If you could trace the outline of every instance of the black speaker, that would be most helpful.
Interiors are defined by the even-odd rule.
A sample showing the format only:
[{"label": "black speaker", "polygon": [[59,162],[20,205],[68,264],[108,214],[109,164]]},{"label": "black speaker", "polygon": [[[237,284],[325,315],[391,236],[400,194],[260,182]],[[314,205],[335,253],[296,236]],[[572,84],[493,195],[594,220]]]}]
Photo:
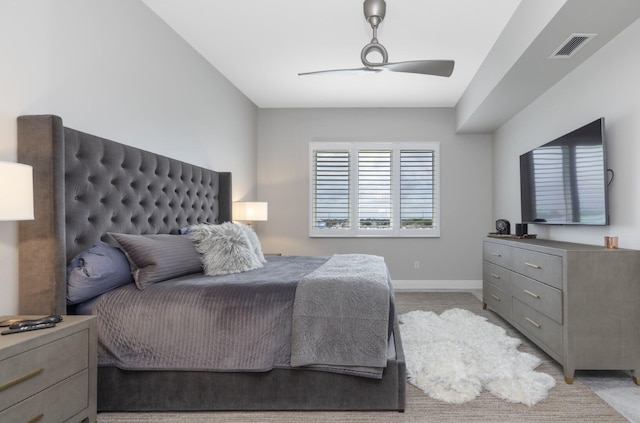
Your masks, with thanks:
[{"label": "black speaker", "polygon": [[525,223],[518,223],[517,222],[515,232],[516,230],[516,236],[523,236],[528,234],[528,225]]}]

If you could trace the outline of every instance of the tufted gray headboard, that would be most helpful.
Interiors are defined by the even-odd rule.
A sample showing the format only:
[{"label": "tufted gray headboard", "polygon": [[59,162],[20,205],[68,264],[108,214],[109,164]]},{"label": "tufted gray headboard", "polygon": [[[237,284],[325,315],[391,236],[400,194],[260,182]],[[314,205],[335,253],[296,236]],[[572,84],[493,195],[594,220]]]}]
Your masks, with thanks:
[{"label": "tufted gray headboard", "polygon": [[65,127],[60,117],[48,115],[18,117],[18,161],[34,167],[34,198],[35,220],[19,222],[19,313],[24,314],[66,314],[66,265],[71,258],[100,240],[108,232],[139,234],[178,233],[179,228],[197,223],[208,222],[212,223],[231,221],[231,173],[209,170]]}]

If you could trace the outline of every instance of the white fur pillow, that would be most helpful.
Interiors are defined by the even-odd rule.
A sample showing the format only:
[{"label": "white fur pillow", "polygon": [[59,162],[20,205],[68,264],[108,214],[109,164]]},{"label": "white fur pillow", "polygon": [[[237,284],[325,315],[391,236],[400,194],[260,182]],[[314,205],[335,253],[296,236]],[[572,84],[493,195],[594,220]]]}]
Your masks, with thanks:
[{"label": "white fur pillow", "polygon": [[263,264],[267,262],[262,251],[261,246],[259,239],[257,235],[251,227],[243,224],[235,224],[238,226],[244,231],[248,238],[253,250],[257,257],[259,261]]},{"label": "white fur pillow", "polygon": [[245,230],[238,225],[228,222],[218,225],[195,225],[190,228],[188,235],[194,242],[197,250],[201,255],[201,259],[205,275],[211,276],[238,273],[263,267]]}]

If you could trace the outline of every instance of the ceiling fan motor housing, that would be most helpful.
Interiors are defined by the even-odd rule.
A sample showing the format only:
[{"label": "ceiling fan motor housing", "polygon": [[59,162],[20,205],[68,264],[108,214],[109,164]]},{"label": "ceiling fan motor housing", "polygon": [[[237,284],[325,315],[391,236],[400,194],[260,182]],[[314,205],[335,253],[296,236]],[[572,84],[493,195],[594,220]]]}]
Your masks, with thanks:
[{"label": "ceiling fan motor housing", "polygon": [[365,0],[363,5],[365,18],[370,24],[373,28],[377,28],[384,18],[386,13],[386,2],[383,0]]}]

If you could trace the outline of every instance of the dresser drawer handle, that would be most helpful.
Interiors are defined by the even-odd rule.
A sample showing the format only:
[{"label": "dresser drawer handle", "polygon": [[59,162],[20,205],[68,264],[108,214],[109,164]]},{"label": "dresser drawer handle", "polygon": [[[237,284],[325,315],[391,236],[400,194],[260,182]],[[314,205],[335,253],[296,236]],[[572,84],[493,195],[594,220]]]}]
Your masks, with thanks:
[{"label": "dresser drawer handle", "polygon": [[497,257],[501,257],[501,254],[493,252],[490,254]]},{"label": "dresser drawer handle", "polygon": [[523,292],[537,299],[541,298],[540,297],[540,296],[528,290],[524,289]]},{"label": "dresser drawer handle", "polygon": [[501,301],[501,298],[495,295],[496,294],[491,294],[492,298],[493,298],[498,301]]},{"label": "dresser drawer handle", "polygon": [[44,414],[40,414],[27,421],[27,423],[35,423],[41,420],[44,416]]},{"label": "dresser drawer handle", "polygon": [[502,278],[498,275],[494,273],[491,273],[491,276],[496,279],[500,279]]},{"label": "dresser drawer handle", "polygon": [[0,391],[6,390],[7,389],[18,384],[31,378],[36,376],[44,371],[44,369],[40,368],[11,381],[1,386],[0,387]]},{"label": "dresser drawer handle", "polygon": [[526,262],[524,264],[529,267],[531,267],[537,269],[542,269],[542,267],[538,265]]},{"label": "dresser drawer handle", "polygon": [[531,319],[527,317],[524,318],[531,324],[537,328],[541,328],[541,325]]}]

